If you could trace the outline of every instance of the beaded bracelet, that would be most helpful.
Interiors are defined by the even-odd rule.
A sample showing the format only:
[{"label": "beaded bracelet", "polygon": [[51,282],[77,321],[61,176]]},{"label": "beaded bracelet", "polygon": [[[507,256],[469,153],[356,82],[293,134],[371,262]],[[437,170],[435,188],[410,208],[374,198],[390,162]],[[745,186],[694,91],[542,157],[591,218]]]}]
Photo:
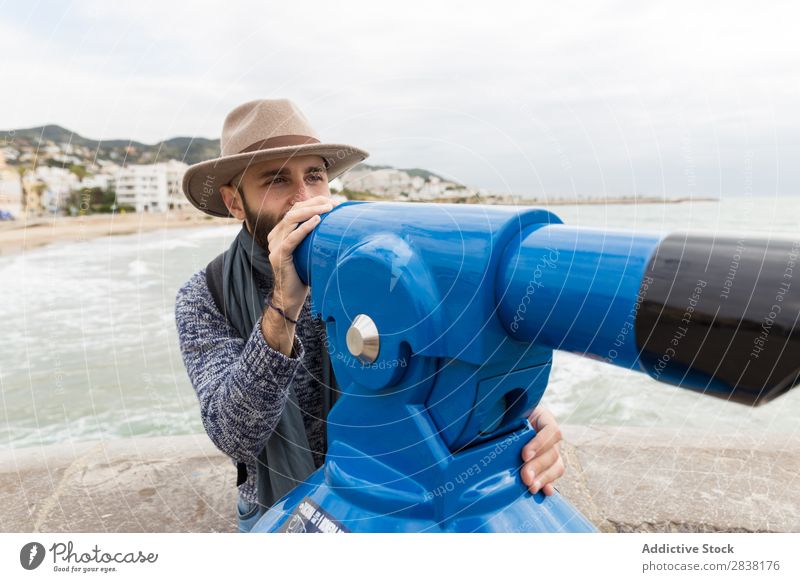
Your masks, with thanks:
[{"label": "beaded bracelet", "polygon": [[268,307],[269,307],[275,310],[285,319],[295,325],[298,323],[297,320],[292,319],[286,315],[286,314],[283,310],[272,303],[271,297],[268,297],[267,300]]}]

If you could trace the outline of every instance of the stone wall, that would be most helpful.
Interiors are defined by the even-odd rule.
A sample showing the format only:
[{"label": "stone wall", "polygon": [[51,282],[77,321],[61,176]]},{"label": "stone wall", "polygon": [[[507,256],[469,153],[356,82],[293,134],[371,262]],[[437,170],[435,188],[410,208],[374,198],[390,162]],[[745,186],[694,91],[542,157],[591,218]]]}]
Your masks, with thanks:
[{"label": "stone wall", "polygon": [[[557,488],[602,531],[638,532],[649,531],[800,532],[800,436],[774,435],[755,439],[744,434],[713,435],[655,429],[565,426],[562,452],[567,463],[567,475],[558,482]],[[235,468],[231,461],[216,449],[204,434],[174,437],[140,438],[0,451],[0,532],[235,532]]]}]

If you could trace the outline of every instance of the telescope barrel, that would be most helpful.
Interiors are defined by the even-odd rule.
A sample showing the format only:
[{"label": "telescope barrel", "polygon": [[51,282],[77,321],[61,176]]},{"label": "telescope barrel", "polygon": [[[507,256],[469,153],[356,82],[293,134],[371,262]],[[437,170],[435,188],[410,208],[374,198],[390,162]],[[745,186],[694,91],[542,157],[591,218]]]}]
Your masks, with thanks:
[{"label": "telescope barrel", "polygon": [[792,282],[800,248],[800,241],[698,234],[673,234],[665,237],[640,233],[580,228],[563,225],[531,226],[506,248],[496,281],[499,315],[510,335],[518,340],[534,342],[596,358],[609,363],[646,372],[655,379],[746,404],[761,404],[789,390],[800,380],[800,283]]},{"label": "telescope barrel", "polygon": [[[294,253],[299,277],[308,284],[317,272],[329,298],[331,316],[349,327],[352,311],[375,303],[370,309],[382,317],[380,358],[399,359],[405,349],[430,357],[454,356],[474,364],[498,356],[497,346],[508,336],[518,341],[504,346],[504,350],[527,349],[525,344],[568,351],[646,373],[657,380],[747,404],[762,404],[791,389],[800,379],[800,282],[793,281],[800,253],[800,239],[694,233],[670,234],[566,226],[546,210],[373,203],[348,203],[334,210]],[[399,288],[406,288],[408,307],[386,310],[378,297],[388,296],[399,307]],[[383,276],[385,283],[368,292],[366,283]],[[334,297],[343,294],[352,305],[345,311]]]}]

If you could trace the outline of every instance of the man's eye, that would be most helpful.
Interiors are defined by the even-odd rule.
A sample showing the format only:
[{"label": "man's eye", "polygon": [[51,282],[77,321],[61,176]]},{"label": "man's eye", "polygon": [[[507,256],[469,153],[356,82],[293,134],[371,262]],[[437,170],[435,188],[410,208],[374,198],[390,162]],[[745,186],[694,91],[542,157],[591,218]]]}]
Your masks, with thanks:
[{"label": "man's eye", "polygon": [[313,181],[318,182],[323,180],[322,176],[319,174],[312,174],[307,177]]},{"label": "man's eye", "polygon": [[279,184],[285,181],[285,178],[278,176],[277,176],[267,183],[269,184],[267,185],[272,185]]}]

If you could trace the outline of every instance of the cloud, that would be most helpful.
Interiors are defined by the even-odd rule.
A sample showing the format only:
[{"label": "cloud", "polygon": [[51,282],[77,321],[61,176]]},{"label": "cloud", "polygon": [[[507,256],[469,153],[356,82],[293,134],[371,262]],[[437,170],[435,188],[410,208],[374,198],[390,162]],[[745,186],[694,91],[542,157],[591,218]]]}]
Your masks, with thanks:
[{"label": "cloud", "polygon": [[376,162],[431,168],[472,185],[532,194],[609,193],[725,194],[740,191],[746,166],[757,173],[765,192],[797,193],[800,177],[792,162],[798,140],[798,63],[792,3],[756,7],[745,3],[676,3],[654,6],[637,3],[403,2],[392,12],[382,3],[176,3],[143,1],[123,4],[87,0],[69,5],[45,4],[0,23],[0,50],[15,57],[2,63],[2,78],[15,89],[0,96],[0,127],[60,123],[90,137],[127,137],[150,142],[177,135],[217,136],[225,113],[240,102],[257,97],[290,96],[300,104],[325,138],[366,146]]}]

